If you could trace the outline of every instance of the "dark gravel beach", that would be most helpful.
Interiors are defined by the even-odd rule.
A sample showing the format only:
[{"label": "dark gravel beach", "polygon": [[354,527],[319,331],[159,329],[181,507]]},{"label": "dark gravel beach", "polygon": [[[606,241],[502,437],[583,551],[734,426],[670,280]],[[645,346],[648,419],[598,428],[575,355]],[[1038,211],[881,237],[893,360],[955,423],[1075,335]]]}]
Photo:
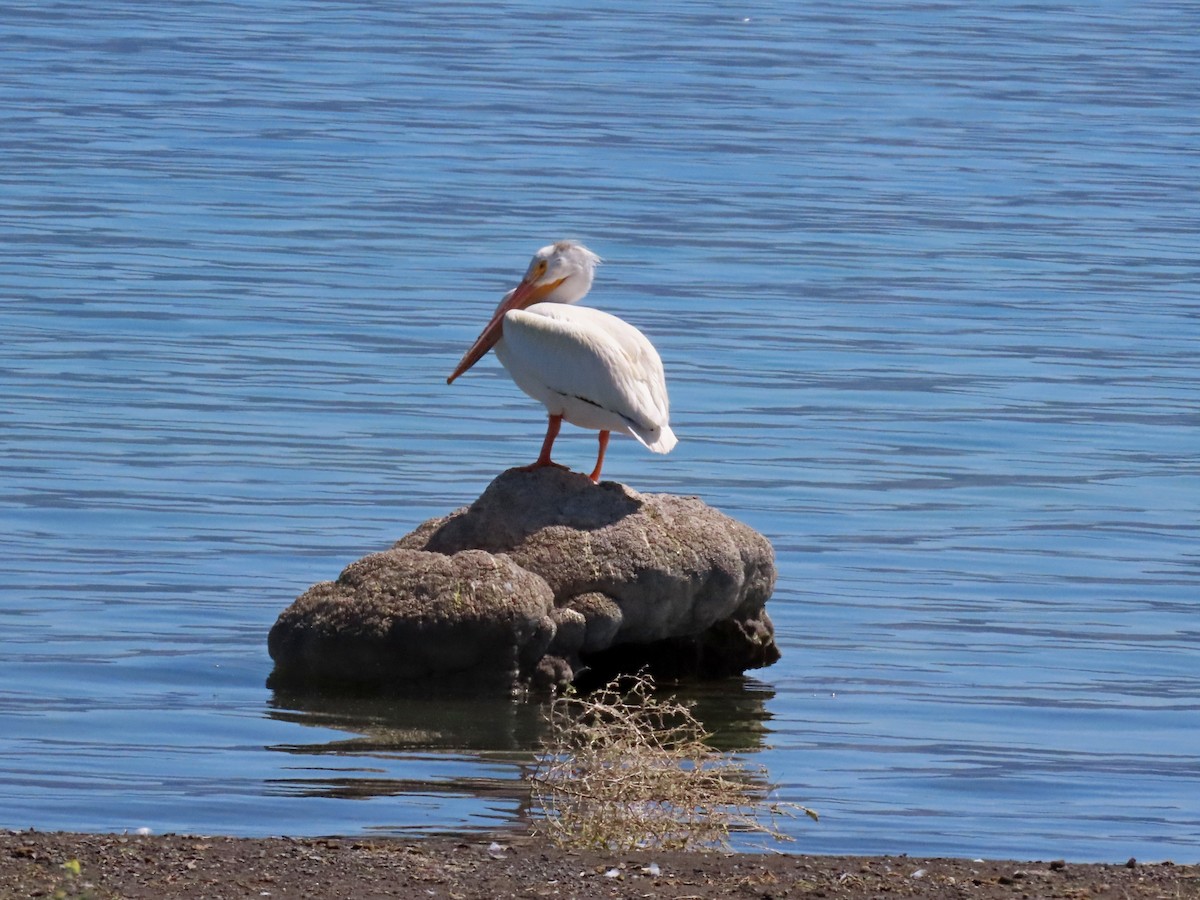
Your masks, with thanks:
[{"label": "dark gravel beach", "polygon": [[220,837],[2,832],[0,836],[0,898],[227,898],[563,898],[790,898],[1025,898],[1173,898],[1200,898],[1200,866],[1129,861],[1112,864],[925,859],[905,857],[852,857],[663,852],[603,853],[557,850],[528,835],[413,840],[382,838],[253,839]]}]

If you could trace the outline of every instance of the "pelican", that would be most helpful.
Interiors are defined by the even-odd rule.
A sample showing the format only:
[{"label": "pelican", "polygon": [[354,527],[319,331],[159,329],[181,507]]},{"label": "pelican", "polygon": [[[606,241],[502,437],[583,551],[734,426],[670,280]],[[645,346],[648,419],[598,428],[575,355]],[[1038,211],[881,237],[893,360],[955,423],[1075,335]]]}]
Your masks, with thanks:
[{"label": "pelican", "polygon": [[667,454],[678,442],[668,423],[669,406],[661,358],[643,333],[619,318],[594,308],[573,306],[589,292],[600,257],[577,242],[560,241],[538,250],[518,286],[504,296],[487,325],[446,381],[449,385],[492,349],[519,388],[546,406],[549,422],[540,455],[526,470],[559,465],[551,460],[551,449],[564,420],[580,427],[599,431],[598,457],[589,479],[598,483],[611,431],[630,436],[653,452]]}]

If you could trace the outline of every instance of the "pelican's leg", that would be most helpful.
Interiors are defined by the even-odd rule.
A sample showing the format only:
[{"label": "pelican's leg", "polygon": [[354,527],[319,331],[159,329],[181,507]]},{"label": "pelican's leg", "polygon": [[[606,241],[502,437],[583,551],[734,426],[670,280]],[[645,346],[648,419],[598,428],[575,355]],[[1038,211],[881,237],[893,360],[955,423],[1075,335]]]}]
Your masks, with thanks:
[{"label": "pelican's leg", "polygon": [[551,457],[551,451],[554,441],[558,434],[562,423],[563,415],[549,415],[547,431],[539,457],[535,462],[527,466],[521,467],[525,472],[544,467],[553,467],[565,469],[568,467],[552,462]]},{"label": "pelican's leg", "polygon": [[594,483],[598,483],[606,451],[610,436],[610,432],[602,429],[599,433],[599,446],[598,455],[595,467],[589,477]]}]

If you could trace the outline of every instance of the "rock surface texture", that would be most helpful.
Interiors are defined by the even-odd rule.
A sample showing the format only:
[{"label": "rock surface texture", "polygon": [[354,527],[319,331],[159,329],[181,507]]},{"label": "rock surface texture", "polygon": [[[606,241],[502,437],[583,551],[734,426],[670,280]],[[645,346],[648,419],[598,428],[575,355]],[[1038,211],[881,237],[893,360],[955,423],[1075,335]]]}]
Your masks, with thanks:
[{"label": "rock surface texture", "polygon": [[718,677],[772,664],[779,657],[765,605],[776,581],[772,547],[763,535],[692,497],[640,494],[614,481],[594,485],[584,476],[550,467],[531,471],[510,470],[499,476],[471,506],[423,524],[389,550],[369,556],[349,566],[336,581],[317,584],[293,603],[270,630],[269,648],[276,665],[272,683],[340,684],[382,688],[432,682],[516,690],[530,683],[559,685],[649,667],[656,675]]}]

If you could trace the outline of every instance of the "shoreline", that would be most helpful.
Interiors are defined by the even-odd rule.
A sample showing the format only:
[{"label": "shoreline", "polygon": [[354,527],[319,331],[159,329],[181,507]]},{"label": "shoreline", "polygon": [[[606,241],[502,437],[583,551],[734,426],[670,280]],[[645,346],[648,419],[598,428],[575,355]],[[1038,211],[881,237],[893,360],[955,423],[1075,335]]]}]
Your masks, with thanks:
[{"label": "shoreline", "polygon": [[1072,863],[1049,861],[937,859],[900,856],[825,856],[796,853],[744,853],[661,851],[607,852],[558,849],[531,835],[508,832],[482,836],[411,838],[374,837],[262,838],[186,835],[97,834],[0,830],[0,898],[46,897],[139,900],[146,898],[353,898],[422,897],[444,898],[555,897],[587,899],[621,897],[689,898],[742,897],[746,898],[833,897],[854,900],[871,897],[974,898],[1054,897],[1071,898],[1200,898],[1200,865],[1157,862]]}]

